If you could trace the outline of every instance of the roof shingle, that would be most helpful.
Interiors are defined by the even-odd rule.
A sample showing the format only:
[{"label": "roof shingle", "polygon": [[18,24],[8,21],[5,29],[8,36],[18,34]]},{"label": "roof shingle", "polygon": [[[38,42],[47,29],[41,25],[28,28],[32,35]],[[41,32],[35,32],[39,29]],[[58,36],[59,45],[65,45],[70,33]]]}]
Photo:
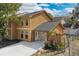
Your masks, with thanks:
[{"label": "roof shingle", "polygon": [[40,25],[36,28],[36,30],[41,31],[49,31],[53,28],[55,27],[58,22],[49,21],[51,22],[46,22]]}]

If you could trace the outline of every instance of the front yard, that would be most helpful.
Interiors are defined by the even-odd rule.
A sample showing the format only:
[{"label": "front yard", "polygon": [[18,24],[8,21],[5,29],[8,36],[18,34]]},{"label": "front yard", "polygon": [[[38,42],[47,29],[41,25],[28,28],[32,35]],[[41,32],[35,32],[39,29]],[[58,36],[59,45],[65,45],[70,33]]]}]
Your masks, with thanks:
[{"label": "front yard", "polygon": [[47,50],[41,49],[39,50],[31,56],[54,56],[58,54],[64,53],[64,49],[63,51],[59,51]]},{"label": "front yard", "polygon": [[[64,50],[66,51],[62,50],[64,51],[57,51],[47,50],[41,49],[37,51],[37,52],[32,55],[33,56],[69,56],[69,47],[68,47]],[[70,44],[70,56],[79,56],[79,40],[73,40],[75,41],[71,41]]]}]

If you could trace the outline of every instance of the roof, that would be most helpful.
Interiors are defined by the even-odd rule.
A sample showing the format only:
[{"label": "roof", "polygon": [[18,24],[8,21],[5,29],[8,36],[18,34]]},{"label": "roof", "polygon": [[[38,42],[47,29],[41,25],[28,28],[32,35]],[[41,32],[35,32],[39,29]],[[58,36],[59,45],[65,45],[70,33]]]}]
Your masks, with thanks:
[{"label": "roof", "polygon": [[28,13],[24,13],[18,14],[18,16],[22,16],[26,15],[32,17],[39,14],[43,12],[51,19],[49,20],[52,20],[52,16],[51,18],[49,14],[48,16],[48,14],[45,10],[41,10],[39,11]]},{"label": "roof", "polygon": [[29,13],[27,12],[17,14],[18,16],[29,15],[29,16],[37,13],[42,11],[44,10],[42,10],[38,11]]},{"label": "roof", "polygon": [[40,25],[36,28],[36,30],[41,31],[49,31],[53,28],[55,28],[55,27],[58,22],[57,22],[49,21],[51,22],[46,22]]},{"label": "roof", "polygon": [[65,33],[65,34],[70,35],[79,35],[79,28],[77,29],[70,29],[66,32]]},{"label": "roof", "polygon": [[28,13],[27,15],[31,16],[32,15],[40,12],[44,10],[39,10],[41,11],[31,12],[33,13]]}]

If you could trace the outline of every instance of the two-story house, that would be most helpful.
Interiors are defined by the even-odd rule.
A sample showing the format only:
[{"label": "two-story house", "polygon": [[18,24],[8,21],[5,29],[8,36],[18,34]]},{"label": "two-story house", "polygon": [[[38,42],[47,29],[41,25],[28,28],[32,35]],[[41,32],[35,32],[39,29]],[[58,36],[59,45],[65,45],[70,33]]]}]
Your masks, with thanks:
[{"label": "two-story house", "polygon": [[[31,13],[22,15],[20,17],[20,23],[15,23],[17,22],[12,21],[8,23],[7,36],[9,39],[13,39],[22,40],[29,41],[42,40],[46,40],[46,42],[49,38],[51,35],[52,37],[53,33],[58,34],[64,34],[63,29],[64,29],[61,23],[59,22],[53,22],[51,16],[50,18],[50,14],[49,16],[48,13],[46,11],[42,10],[40,11]],[[50,33],[50,36],[49,35]]]}]

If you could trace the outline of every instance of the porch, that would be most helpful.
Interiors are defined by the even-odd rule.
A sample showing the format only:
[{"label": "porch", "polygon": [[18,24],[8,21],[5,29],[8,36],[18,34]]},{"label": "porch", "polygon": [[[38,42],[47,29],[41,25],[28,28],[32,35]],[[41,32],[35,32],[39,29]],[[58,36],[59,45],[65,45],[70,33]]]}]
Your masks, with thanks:
[{"label": "porch", "polygon": [[43,41],[44,42],[48,40],[48,32],[42,31],[35,31],[35,41]]}]

